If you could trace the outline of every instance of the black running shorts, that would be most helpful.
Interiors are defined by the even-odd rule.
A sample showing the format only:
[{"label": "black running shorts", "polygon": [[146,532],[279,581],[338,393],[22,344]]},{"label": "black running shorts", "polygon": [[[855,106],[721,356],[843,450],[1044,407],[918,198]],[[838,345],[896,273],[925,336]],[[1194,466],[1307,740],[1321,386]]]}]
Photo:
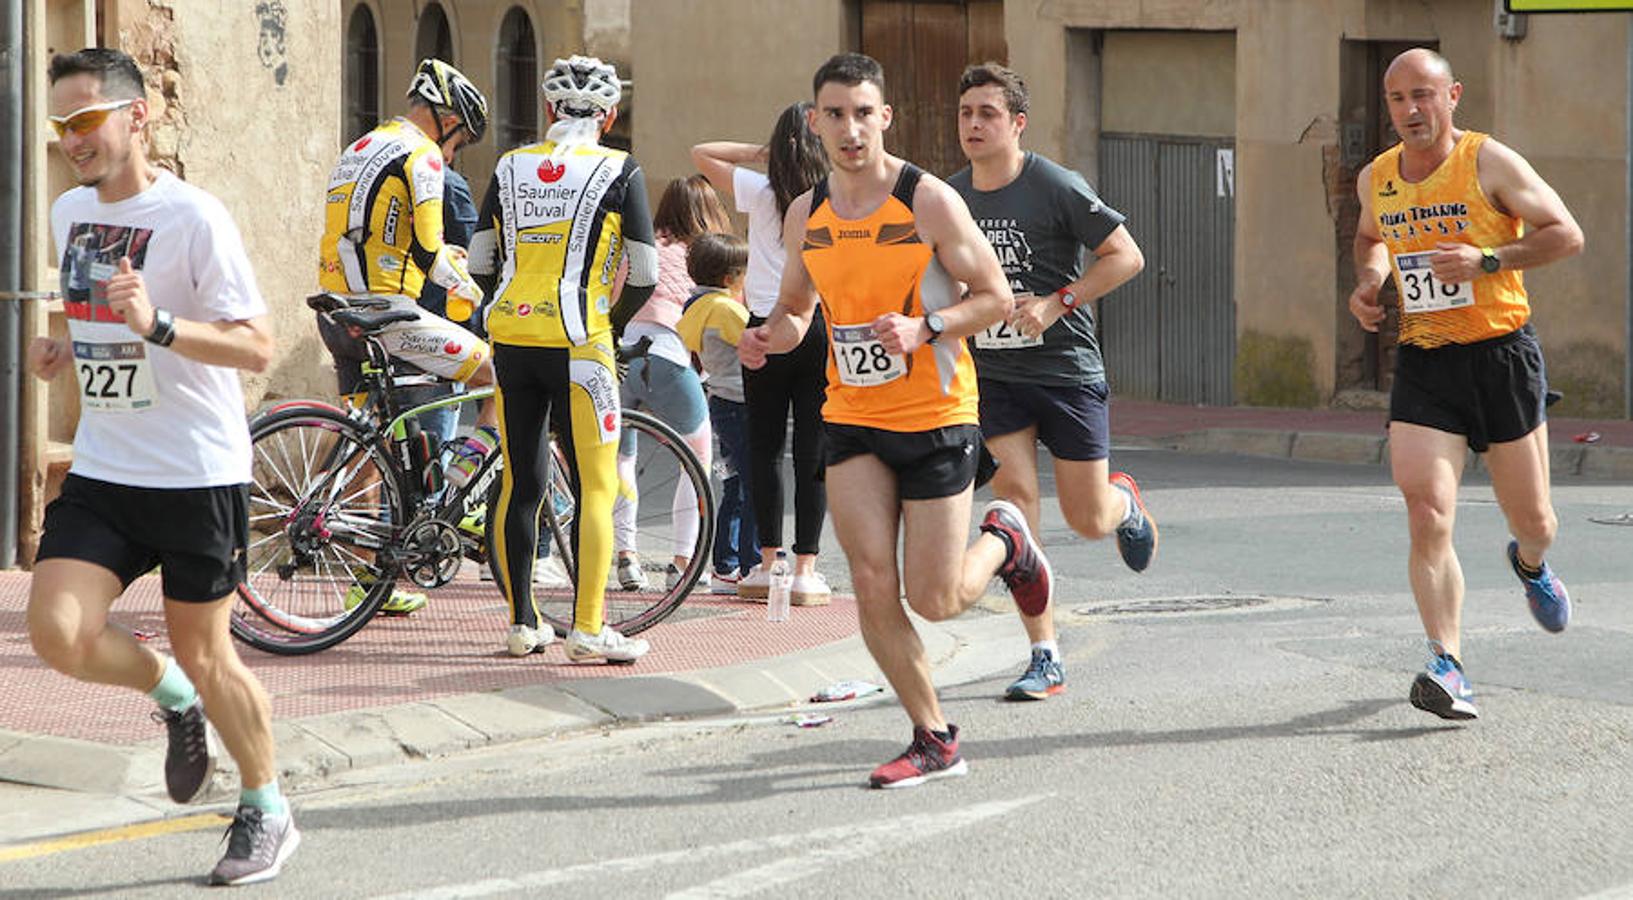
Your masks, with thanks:
[{"label": "black running shorts", "polygon": [[1415,424],[1465,436],[1471,449],[1484,453],[1490,444],[1510,442],[1526,436],[1545,421],[1546,374],[1542,353],[1532,327],[1528,324],[1510,334],[1470,344],[1448,345],[1431,349],[1403,345],[1398,348],[1390,406],[1390,420]]},{"label": "black running shorts", "polygon": [[212,602],[234,591],[245,576],[248,485],[177,489],[142,488],[100,481],[68,474],[60,494],[46,509],[38,559],[69,558],[92,563],[111,570],[125,586],[160,565],[163,593],[166,599],[187,602]]},{"label": "black running shorts", "polygon": [[956,495],[970,486],[975,479],[983,451],[979,428],[974,425],[954,425],[922,432],[895,432],[863,426],[826,423],[826,464],[833,466],[860,455],[874,455],[895,473],[898,483],[898,496],[904,500],[926,500]]}]

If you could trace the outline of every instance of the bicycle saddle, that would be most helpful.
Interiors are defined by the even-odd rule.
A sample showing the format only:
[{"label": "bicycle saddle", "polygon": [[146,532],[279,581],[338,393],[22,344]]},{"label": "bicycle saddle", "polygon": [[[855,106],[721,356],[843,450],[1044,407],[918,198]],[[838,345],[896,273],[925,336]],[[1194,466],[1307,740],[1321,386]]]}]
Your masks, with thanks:
[{"label": "bicycle saddle", "polygon": [[336,310],[329,313],[332,319],[340,325],[359,328],[363,333],[371,335],[376,334],[388,325],[398,322],[413,321],[418,319],[417,311],[404,309],[394,310],[370,310],[350,308]]}]

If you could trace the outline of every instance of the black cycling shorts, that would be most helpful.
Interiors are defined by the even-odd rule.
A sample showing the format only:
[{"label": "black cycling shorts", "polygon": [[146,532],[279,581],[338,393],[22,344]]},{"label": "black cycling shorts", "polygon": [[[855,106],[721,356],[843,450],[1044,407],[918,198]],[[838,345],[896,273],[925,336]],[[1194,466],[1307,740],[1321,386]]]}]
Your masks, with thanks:
[{"label": "black cycling shorts", "polygon": [[212,602],[232,593],[245,578],[245,552],[248,530],[248,485],[174,489],[142,488],[89,479],[71,473],[65,478],[60,495],[48,505],[37,559],[66,558],[93,563],[113,571],[124,587],[159,565],[164,598],[185,602]]},{"label": "black cycling shorts", "polygon": [[1510,442],[1525,437],[1545,421],[1546,375],[1542,352],[1530,324],[1509,334],[1470,344],[1449,345],[1428,349],[1405,345],[1398,347],[1390,406],[1390,420],[1410,423],[1465,436],[1472,451],[1485,452],[1490,444]]}]

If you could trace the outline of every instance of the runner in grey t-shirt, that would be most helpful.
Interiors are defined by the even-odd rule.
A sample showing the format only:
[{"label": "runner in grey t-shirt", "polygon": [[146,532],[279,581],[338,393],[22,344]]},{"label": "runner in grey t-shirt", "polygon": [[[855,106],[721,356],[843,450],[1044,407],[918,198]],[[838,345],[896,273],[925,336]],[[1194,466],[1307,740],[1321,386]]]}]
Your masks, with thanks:
[{"label": "runner in grey t-shirt", "polygon": [[[1050,298],[1083,276],[1085,247],[1099,248],[1121,229],[1126,217],[1102,202],[1082,176],[1032,152],[1023,152],[1019,175],[993,190],[975,189],[970,167],[953,174],[947,181],[963,196],[974,218],[995,250],[1019,302],[1022,297]],[[982,379],[1055,385],[1088,385],[1106,380],[1090,305],[1079,301],[1042,333],[1040,345],[1031,345],[1039,338],[1022,335],[1008,321],[985,331],[970,342]]]},{"label": "runner in grey t-shirt", "polygon": [[[1080,175],[1019,147],[1026,122],[1027,96],[1023,79],[1002,66],[990,63],[966,68],[959,85],[959,141],[971,165],[949,178],[994,248],[1015,293],[1016,307],[1008,321],[970,338],[979,378],[981,428],[988,448],[1000,465],[991,485],[995,495],[1021,507],[1034,534],[1041,534],[1036,445],[1041,440],[1053,457],[1061,510],[1068,524],[1082,536],[1096,540],[1115,532],[1121,557],[1133,571],[1144,571],[1154,555],[1159,533],[1130,475],[1109,471],[1109,427],[1105,373],[1088,304],[1132,278],[1143,268],[1143,257],[1119,213],[1104,204]],[[1022,618],[1033,646],[1029,668],[1005,693],[1010,700],[1039,700],[1064,691],[1064,676],[1051,610]],[[1096,259],[1085,268],[1085,249]]]}]

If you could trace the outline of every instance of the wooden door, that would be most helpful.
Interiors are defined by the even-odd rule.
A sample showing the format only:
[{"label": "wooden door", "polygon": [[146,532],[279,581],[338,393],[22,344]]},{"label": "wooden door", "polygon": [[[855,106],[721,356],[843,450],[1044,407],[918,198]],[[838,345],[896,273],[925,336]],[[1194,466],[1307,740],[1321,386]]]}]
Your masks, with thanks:
[{"label": "wooden door", "polygon": [[968,64],[988,61],[1007,62],[1007,48],[1003,32],[1003,0],[865,0],[862,6],[861,51],[878,60],[885,69],[886,101],[893,107],[893,123],[886,135],[886,150],[943,177],[967,165],[957,141],[957,81]]}]

